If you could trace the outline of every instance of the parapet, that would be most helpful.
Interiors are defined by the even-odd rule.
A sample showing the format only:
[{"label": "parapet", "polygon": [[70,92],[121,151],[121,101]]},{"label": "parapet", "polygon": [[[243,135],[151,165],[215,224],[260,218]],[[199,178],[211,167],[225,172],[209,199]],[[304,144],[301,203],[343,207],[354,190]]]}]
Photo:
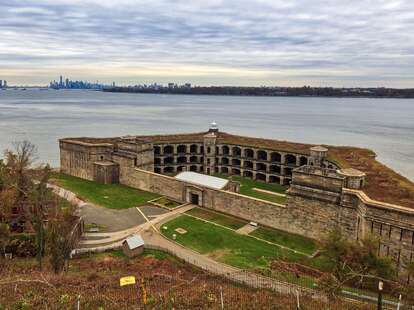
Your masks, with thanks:
[{"label": "parapet", "polygon": [[337,173],[345,177],[345,182],[344,187],[352,189],[360,189],[363,187],[365,180],[366,174],[356,169],[352,168],[348,168],[344,169],[341,169],[337,170]]}]

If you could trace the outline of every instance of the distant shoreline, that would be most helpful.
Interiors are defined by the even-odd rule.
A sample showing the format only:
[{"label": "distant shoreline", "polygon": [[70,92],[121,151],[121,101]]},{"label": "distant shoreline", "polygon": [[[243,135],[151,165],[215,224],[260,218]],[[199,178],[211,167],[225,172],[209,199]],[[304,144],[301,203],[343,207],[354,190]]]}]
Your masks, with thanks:
[{"label": "distant shoreline", "polygon": [[270,87],[193,87],[189,88],[181,87],[172,88],[166,87],[156,88],[122,87],[115,87],[101,90],[104,92],[123,93],[154,94],[179,95],[195,95],[218,96],[232,96],[255,97],[317,97],[340,98],[368,98],[379,99],[383,98],[404,99],[414,99],[414,89],[369,88],[323,88],[301,87],[272,88]]}]

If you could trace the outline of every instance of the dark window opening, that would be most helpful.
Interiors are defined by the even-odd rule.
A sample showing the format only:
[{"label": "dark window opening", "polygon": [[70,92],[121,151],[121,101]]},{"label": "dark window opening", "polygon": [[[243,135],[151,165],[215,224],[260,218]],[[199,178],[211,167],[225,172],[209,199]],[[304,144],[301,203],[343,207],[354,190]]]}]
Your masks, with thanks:
[{"label": "dark window opening", "polygon": [[222,149],[222,154],[224,155],[228,155],[229,153],[229,147],[227,146],[223,146]]},{"label": "dark window opening", "polygon": [[191,197],[190,196],[191,202],[192,204],[199,205],[199,195],[191,193],[190,195]]},{"label": "dark window opening", "polygon": [[186,149],[187,149],[186,145],[179,145],[177,148],[177,153],[184,154],[186,153]]},{"label": "dark window opening", "polygon": [[238,157],[241,156],[241,149],[238,147],[233,147],[232,151],[233,155],[234,156]]},{"label": "dark window opening", "polygon": [[296,165],[296,156],[295,156],[291,154],[287,154],[285,157],[285,160],[286,164],[291,165]]},{"label": "dark window opening", "polygon": [[258,160],[262,160],[266,161],[268,156],[267,157],[267,152],[262,150],[258,150],[260,151],[257,151],[257,158]]},{"label": "dark window opening", "polygon": [[247,158],[254,158],[254,151],[251,149],[245,149],[244,152],[244,156]]},{"label": "dark window opening", "polygon": [[257,173],[256,176],[256,180],[261,181],[266,181],[266,175],[261,173]]},{"label": "dark window opening", "polygon": [[272,162],[276,162],[280,163],[281,161],[281,156],[280,154],[276,152],[272,152],[270,156],[271,156],[271,160]]}]

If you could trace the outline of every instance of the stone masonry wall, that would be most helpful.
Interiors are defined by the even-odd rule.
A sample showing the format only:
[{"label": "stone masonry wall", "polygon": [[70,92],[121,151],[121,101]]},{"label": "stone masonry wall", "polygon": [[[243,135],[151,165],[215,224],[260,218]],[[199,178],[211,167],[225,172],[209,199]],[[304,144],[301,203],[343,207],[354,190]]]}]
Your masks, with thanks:
[{"label": "stone masonry wall", "polygon": [[114,147],[110,145],[100,145],[72,143],[64,141],[60,141],[60,166],[61,172],[71,175],[90,180],[93,180],[94,176],[94,170],[93,163],[100,160],[111,160],[111,153]]},{"label": "stone masonry wall", "polygon": [[[300,206],[284,206],[246,196],[231,192],[204,187],[202,187],[203,196],[202,197],[204,207],[209,208],[270,227],[315,238],[335,225],[336,212],[334,206],[321,206],[321,204],[314,204],[310,205],[304,200],[303,204],[307,208]],[[173,198],[182,201],[186,201],[186,188],[195,186],[200,188],[200,186],[178,180],[174,178],[133,168],[124,168],[122,173],[121,182],[126,185],[144,190],[153,192]]]}]

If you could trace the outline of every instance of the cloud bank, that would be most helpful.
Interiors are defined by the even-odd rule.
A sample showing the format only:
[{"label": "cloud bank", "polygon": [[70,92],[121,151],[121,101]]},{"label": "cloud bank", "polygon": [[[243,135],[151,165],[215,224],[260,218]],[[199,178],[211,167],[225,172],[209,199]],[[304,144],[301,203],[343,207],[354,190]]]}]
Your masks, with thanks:
[{"label": "cloud bank", "polygon": [[16,84],[44,84],[61,74],[76,79],[86,79],[127,84],[176,81],[204,85],[294,85],[371,86],[414,87],[414,2],[410,0],[290,0],[222,1],[218,0],[200,1],[136,1],[118,0],[26,1],[12,0],[1,3],[0,18],[0,78]]}]

